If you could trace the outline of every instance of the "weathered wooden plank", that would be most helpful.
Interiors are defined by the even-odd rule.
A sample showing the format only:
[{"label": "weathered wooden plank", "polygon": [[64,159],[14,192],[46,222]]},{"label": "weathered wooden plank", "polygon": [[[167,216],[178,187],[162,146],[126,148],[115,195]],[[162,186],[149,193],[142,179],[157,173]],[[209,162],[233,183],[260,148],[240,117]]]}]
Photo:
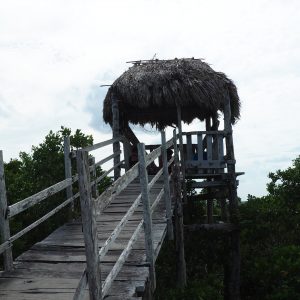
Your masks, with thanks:
[{"label": "weathered wooden plank", "polygon": [[1,149],[0,151],[0,236],[2,245],[1,245],[0,249],[0,253],[2,253],[1,247],[5,250],[3,254],[4,261],[4,270],[8,270],[12,269],[13,265],[12,251],[8,241],[10,238],[10,234],[9,219],[7,215],[7,208],[8,210],[6,191],[5,179],[4,168],[3,153]]},{"label": "weathered wooden plank", "polygon": [[201,160],[203,161],[186,161],[186,167],[189,168],[189,167],[191,168],[196,167],[204,169],[214,169],[225,168],[225,161],[219,160],[209,161],[205,161]]},{"label": "weathered wooden plank", "polygon": [[221,181],[205,181],[201,182],[192,182],[192,184],[191,184],[193,188],[204,188],[215,187],[226,186],[226,183]]},{"label": "weathered wooden plank", "polygon": [[186,136],[187,144],[187,160],[191,160],[193,159],[192,146],[192,139],[191,134],[187,134]]},{"label": "weathered wooden plank", "polygon": [[165,131],[161,131],[162,149],[163,172],[164,182],[164,189],[166,213],[167,221],[168,240],[173,240],[174,238],[173,227],[172,218],[171,199],[169,181],[168,161],[167,160],[166,139]]},{"label": "weathered wooden plank", "polygon": [[86,147],[81,150],[88,152],[89,152],[103,147],[114,143],[120,141],[121,141],[122,137],[123,136],[118,136],[120,137],[109,139],[109,140],[98,143],[91,146]]},{"label": "weathered wooden plank", "polygon": [[203,161],[203,146],[202,133],[197,133],[197,147],[198,161]]},{"label": "weathered wooden plank", "polygon": [[[72,177],[72,170],[70,154],[70,138],[71,137],[68,136],[64,137],[64,160],[65,174],[65,178],[67,179],[71,179]],[[66,187],[66,195],[67,199],[71,198],[73,196],[72,183],[70,185]],[[74,210],[74,202],[72,202],[70,203],[69,214],[69,218],[71,218],[73,214]]]},{"label": "weathered wooden plank", "polygon": [[143,207],[143,220],[145,236],[146,256],[147,262],[149,263],[150,273],[150,283],[153,292],[155,290],[156,284],[155,266],[154,257],[153,243],[152,224],[149,195],[148,182],[148,177],[146,165],[145,150],[145,145],[142,143],[138,144],[139,168],[139,173],[141,188],[141,192]]},{"label": "weathered wooden plank", "polygon": [[[113,138],[118,138],[120,135],[120,129],[119,112],[118,101],[114,93],[112,93],[112,100],[111,98],[112,104],[112,124]],[[116,153],[120,152],[120,143],[121,142],[117,141],[113,143],[113,152]],[[115,167],[114,172],[114,180],[117,180],[120,176],[120,167]],[[121,159],[120,160],[120,155],[116,155],[114,158],[114,166],[118,165]]]},{"label": "weathered wooden plank", "polygon": [[83,229],[85,245],[85,249],[87,260],[87,268],[89,287],[89,294],[91,300],[102,300],[101,277],[100,266],[98,256],[98,248],[96,236],[95,206],[91,197],[90,183],[89,176],[88,156],[87,152],[82,150],[77,150],[77,167],[79,178],[80,199],[81,209],[81,213],[83,225]]},{"label": "weathered wooden plank", "polygon": [[124,154],[125,167],[125,171],[129,170],[130,168],[130,161],[131,151],[131,147],[130,143],[126,137],[124,135],[123,141],[122,139],[123,144]]},{"label": "weathered wooden plank", "polygon": [[183,221],[183,211],[182,206],[181,189],[180,176],[180,172],[179,165],[175,164],[172,171],[173,194],[175,205],[175,239],[176,245],[177,267],[177,277],[176,279],[178,287],[184,287],[186,284],[186,266],[184,248],[184,244]]},{"label": "weathered wooden plank", "polygon": [[177,105],[177,119],[178,125],[177,123],[179,133],[180,157],[181,166],[181,170],[183,177],[182,185],[183,191],[183,197],[185,204],[187,201],[187,194],[185,178],[185,165],[186,167],[185,160],[183,147],[182,128],[181,110],[181,106],[179,105]]},{"label": "weathered wooden plank", "polygon": [[73,297],[73,300],[80,300],[84,299],[86,295],[86,291],[85,290],[88,284],[87,272],[86,270],[83,272],[78,285],[76,289],[75,293]]},{"label": "weathered wooden plank", "polygon": [[40,202],[64,189],[72,184],[72,179],[68,178],[41,191],[14,204],[10,206],[9,205],[8,213],[8,217],[10,218],[31,207],[36,204],[40,203]]},{"label": "weathered wooden plank", "polygon": [[203,135],[210,134],[224,136],[226,135],[226,132],[221,130],[220,131],[212,130],[207,130],[203,131],[196,131],[182,132],[182,135],[196,135],[201,134]]}]

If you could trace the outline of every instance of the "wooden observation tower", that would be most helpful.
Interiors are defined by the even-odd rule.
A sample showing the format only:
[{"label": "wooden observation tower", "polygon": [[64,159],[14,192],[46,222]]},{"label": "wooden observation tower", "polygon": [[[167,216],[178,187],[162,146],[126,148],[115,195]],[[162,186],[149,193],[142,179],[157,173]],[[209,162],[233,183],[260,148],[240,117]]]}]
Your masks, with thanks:
[{"label": "wooden observation tower", "polygon": [[[149,124],[162,131],[169,126],[177,128],[178,133],[183,194],[182,192],[183,203],[187,203],[186,186],[186,179],[193,179],[193,188],[202,189],[200,193],[192,198],[207,203],[206,222],[189,226],[188,230],[220,230],[228,235],[230,243],[230,250],[228,262],[224,267],[225,281],[225,299],[239,299],[240,256],[239,241],[239,223],[237,190],[238,182],[236,178],[244,173],[237,173],[235,169],[235,160],[232,130],[232,125],[240,118],[240,102],[235,84],[223,73],[214,71],[208,64],[199,59],[186,59],[132,61],[133,65],[112,84],[105,98],[103,109],[103,119],[112,126],[114,138],[122,134],[127,139],[126,156],[128,166],[132,160],[134,150],[140,141],[129,127],[129,123],[142,125]],[[205,123],[205,130],[199,131],[182,132],[182,122],[191,123],[195,118]],[[214,201],[219,203],[222,211],[218,223],[214,223],[213,206]],[[156,145],[147,145],[146,149],[154,149]]]}]

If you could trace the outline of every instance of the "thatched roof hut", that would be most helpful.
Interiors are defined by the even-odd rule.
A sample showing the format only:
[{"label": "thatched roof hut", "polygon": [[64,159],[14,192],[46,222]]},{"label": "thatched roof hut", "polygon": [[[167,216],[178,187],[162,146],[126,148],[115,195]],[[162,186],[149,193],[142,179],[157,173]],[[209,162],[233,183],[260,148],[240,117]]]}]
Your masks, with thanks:
[{"label": "thatched roof hut", "polygon": [[169,125],[177,125],[177,106],[181,106],[182,121],[189,123],[196,118],[203,120],[210,117],[216,117],[219,111],[223,111],[226,97],[230,96],[231,106],[231,122],[234,123],[239,119],[240,113],[240,102],[235,84],[223,73],[214,71],[208,64],[199,59],[192,59],[157,60],[143,61],[136,62],[113,83],[108,92],[104,101],[103,110],[103,118],[106,123],[112,123],[112,112],[111,108],[112,100],[112,95],[117,98],[119,107],[121,124],[128,124],[128,122],[143,125],[148,123],[161,129]]}]

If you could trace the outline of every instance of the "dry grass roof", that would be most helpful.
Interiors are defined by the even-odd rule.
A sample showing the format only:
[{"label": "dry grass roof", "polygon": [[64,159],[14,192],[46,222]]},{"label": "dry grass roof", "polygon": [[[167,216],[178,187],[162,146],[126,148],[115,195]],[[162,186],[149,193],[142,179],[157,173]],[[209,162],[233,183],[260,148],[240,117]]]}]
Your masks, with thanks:
[{"label": "dry grass roof", "polygon": [[106,123],[112,123],[111,102],[112,93],[118,99],[121,122],[129,122],[142,125],[148,123],[160,129],[170,125],[177,125],[177,120],[176,105],[180,105],[182,110],[182,120],[188,124],[196,118],[203,120],[208,117],[213,117],[218,115],[218,111],[223,111],[225,101],[228,94],[229,94],[231,101],[232,124],[240,118],[240,102],[235,84],[223,73],[214,71],[208,64],[199,59],[191,59],[160,60],[140,61],[136,62],[113,83],[108,92],[104,101],[103,110],[103,118]]}]

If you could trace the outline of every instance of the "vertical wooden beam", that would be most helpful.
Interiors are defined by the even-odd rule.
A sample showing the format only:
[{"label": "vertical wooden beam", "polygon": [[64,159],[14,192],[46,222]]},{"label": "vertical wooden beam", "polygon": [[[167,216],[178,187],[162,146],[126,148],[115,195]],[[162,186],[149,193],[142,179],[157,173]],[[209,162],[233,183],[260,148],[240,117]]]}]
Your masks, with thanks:
[{"label": "vertical wooden beam", "polygon": [[[212,159],[214,160],[218,160],[218,135],[213,135],[212,153]],[[212,123],[213,123],[211,128],[215,131],[218,131],[218,127],[220,122],[219,121],[215,115],[212,119]]]},{"label": "vertical wooden beam", "polygon": [[207,158],[208,162],[211,162],[213,158],[212,147],[212,135],[210,134],[208,134],[206,135],[207,139]]},{"label": "vertical wooden beam", "polygon": [[177,287],[182,287],[186,286],[186,266],[184,248],[184,243],[183,220],[183,213],[181,193],[180,169],[176,162],[173,167],[172,173],[173,193],[174,200],[175,206],[175,234],[176,256],[177,257],[176,262],[177,276],[176,281]]},{"label": "vertical wooden beam", "polygon": [[83,230],[84,236],[88,278],[90,299],[93,300],[97,300],[102,299],[102,290],[101,277],[97,238],[96,217],[95,205],[93,200],[91,196],[90,179],[89,167],[88,162],[88,153],[83,150],[77,150],[77,168],[79,179],[80,198],[81,208],[81,214]]},{"label": "vertical wooden beam", "polygon": [[[112,95],[112,107],[113,127],[113,138],[116,138],[120,136],[120,132],[119,115],[119,110],[118,103],[117,99],[113,93]],[[114,169],[114,180],[117,180],[120,176],[121,169],[120,166],[119,166]],[[113,143],[113,152],[116,153],[120,151],[120,141]],[[114,166],[116,166],[120,161],[120,155],[116,155],[118,156],[114,157]]]},{"label": "vertical wooden beam", "polygon": [[191,134],[187,134],[186,136],[187,142],[187,160],[193,160],[193,156],[194,152],[193,154],[192,143],[192,138]]},{"label": "vertical wooden beam", "polygon": [[99,195],[99,191],[98,190],[96,181],[95,181],[97,177],[97,168],[95,164],[95,157],[92,157],[91,161],[92,163],[93,169],[92,171],[93,179],[95,182],[95,183],[92,187],[92,197],[96,199],[97,199]]},{"label": "vertical wooden beam", "polygon": [[123,142],[124,157],[125,163],[125,171],[128,171],[130,168],[130,161],[131,151],[131,147],[130,143],[124,135]]},{"label": "vertical wooden beam", "polygon": [[169,241],[174,239],[173,229],[172,216],[171,200],[170,191],[169,179],[168,164],[167,156],[166,143],[166,138],[165,131],[163,130],[161,131],[162,149],[162,157],[163,167],[164,187],[164,195],[166,211],[167,225],[167,231]]},{"label": "vertical wooden beam", "polygon": [[175,164],[179,164],[179,157],[178,153],[177,140],[176,133],[176,129],[174,129],[173,132],[173,137],[174,153],[174,162]]},{"label": "vertical wooden beam", "polygon": [[[8,209],[5,180],[4,168],[3,153],[1,149],[0,152],[0,231],[1,243],[8,241],[10,237],[10,233],[9,220],[7,215]],[[3,254],[4,260],[4,270],[8,271],[12,269],[13,267],[13,260],[12,251],[11,247],[6,250],[5,250]]]},{"label": "vertical wooden beam", "polygon": [[179,136],[180,153],[181,165],[181,170],[183,177],[182,183],[183,191],[183,199],[186,204],[187,201],[187,194],[185,178],[185,160],[183,146],[182,127],[181,113],[181,109],[180,105],[177,105],[177,117]]},{"label": "vertical wooden beam", "polygon": [[[70,138],[69,136],[65,136],[64,139],[64,160],[65,174],[65,178],[68,179],[68,178],[72,178],[72,173],[71,158],[70,153],[71,155],[70,148]],[[71,198],[73,195],[72,185],[71,185],[66,188],[66,195],[67,199]],[[72,217],[74,213],[74,202],[72,201],[69,208],[69,219],[72,219]]]},{"label": "vertical wooden beam", "polygon": [[[207,202],[207,222],[208,224],[212,224],[213,222],[213,199],[208,199]],[[207,161],[210,162],[212,161],[212,135],[208,134],[206,134],[207,150]],[[210,131],[211,129],[211,118],[206,118],[206,131]],[[207,169],[207,173],[211,173],[211,169]],[[210,192],[211,194],[211,188],[207,188],[209,194]],[[211,181],[211,179],[208,179],[208,181]]]},{"label": "vertical wooden beam", "polygon": [[151,288],[153,292],[156,287],[155,261],[154,258],[153,238],[152,229],[152,219],[150,207],[149,191],[148,184],[148,177],[145,158],[145,145],[142,143],[138,144],[139,168],[139,173],[141,189],[141,193],[143,206],[143,212],[145,240],[146,254],[146,259],[149,264],[150,272],[150,276]]},{"label": "vertical wooden beam", "polygon": [[198,161],[202,162],[203,160],[203,147],[202,134],[197,134],[197,149],[198,157]]},{"label": "vertical wooden beam", "polygon": [[[239,225],[238,204],[237,189],[237,185],[235,171],[235,160],[232,134],[231,115],[230,98],[228,93],[224,109],[224,129],[226,133],[226,158],[230,161],[227,165],[228,173],[230,177],[229,186],[229,211],[230,215],[229,218],[230,222],[238,227]],[[240,244],[239,231],[237,230],[230,233],[230,251],[227,270],[226,278],[224,278],[225,284],[224,298],[232,300],[240,300]]]}]

